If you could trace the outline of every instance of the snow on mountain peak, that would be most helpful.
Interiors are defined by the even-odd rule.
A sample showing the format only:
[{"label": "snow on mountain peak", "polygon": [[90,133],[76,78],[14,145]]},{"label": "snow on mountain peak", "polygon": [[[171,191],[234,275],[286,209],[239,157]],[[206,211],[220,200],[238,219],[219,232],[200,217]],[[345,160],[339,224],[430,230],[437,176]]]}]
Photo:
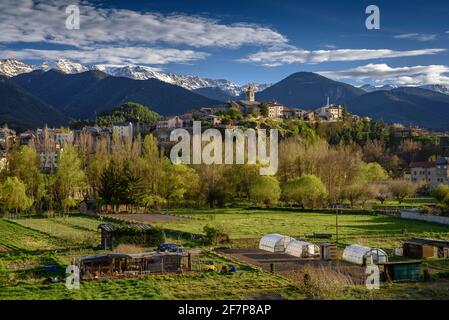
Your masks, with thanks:
[{"label": "snow on mountain peak", "polygon": [[[157,68],[145,66],[111,65],[107,64],[85,65],[66,59],[59,59],[55,61],[48,62],[44,62],[40,65],[35,66],[27,65],[15,59],[5,59],[0,61],[0,73],[8,77],[12,77],[22,73],[26,73],[35,70],[42,70],[47,71],[51,69],[56,69],[68,74],[72,74],[79,73],[91,70],[98,70],[112,76],[129,78],[137,80],[157,79],[161,81],[179,86],[189,90],[195,90],[203,88],[218,88],[231,96],[237,97],[246,91],[248,84],[242,85],[238,85],[224,79],[213,79],[203,78],[196,76],[180,75],[164,72]],[[269,84],[261,84],[253,83],[252,85],[256,92],[261,91],[270,86]]]},{"label": "snow on mountain peak", "polygon": [[33,71],[33,67],[15,59],[1,59],[0,62],[0,75],[3,75],[8,77],[12,77],[23,73],[27,73]]},{"label": "snow on mountain peak", "polygon": [[84,72],[89,70],[89,68],[79,63],[74,62],[67,59],[59,59],[53,62],[47,62],[42,63],[42,65],[38,67],[35,68],[37,69],[41,69],[45,71],[47,71],[51,69],[56,69],[68,74],[72,74]]}]

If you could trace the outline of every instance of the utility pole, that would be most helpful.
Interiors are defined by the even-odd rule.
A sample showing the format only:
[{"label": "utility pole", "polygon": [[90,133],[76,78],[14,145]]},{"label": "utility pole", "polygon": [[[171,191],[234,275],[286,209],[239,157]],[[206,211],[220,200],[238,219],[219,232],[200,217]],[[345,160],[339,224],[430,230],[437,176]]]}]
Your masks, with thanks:
[{"label": "utility pole", "polygon": [[338,218],[339,210],[337,207],[336,212],[336,243],[338,246],[339,236],[339,231],[338,229],[339,227],[338,222],[339,224]]}]

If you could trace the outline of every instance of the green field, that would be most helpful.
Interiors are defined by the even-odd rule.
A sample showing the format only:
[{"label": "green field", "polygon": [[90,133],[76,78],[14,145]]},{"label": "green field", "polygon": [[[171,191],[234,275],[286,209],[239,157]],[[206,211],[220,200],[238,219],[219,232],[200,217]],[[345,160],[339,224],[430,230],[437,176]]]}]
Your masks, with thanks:
[{"label": "green field", "polygon": [[[75,256],[103,252],[96,249],[101,240],[96,228],[103,220],[74,214],[57,217],[29,217],[0,219],[0,299],[245,299],[249,297],[281,294],[284,298],[295,299],[310,298],[299,283],[281,276],[263,272],[211,254],[203,247],[197,249],[204,250],[200,257],[214,260],[217,265],[233,263],[237,265],[238,273],[231,275],[196,271],[180,275],[160,275],[116,280],[82,281],[80,290],[68,290],[63,283],[43,284],[44,280],[51,276],[63,278],[65,268]],[[201,234],[204,225],[223,226],[233,239],[256,239],[267,233],[281,233],[299,237],[306,237],[314,232],[321,233],[335,233],[335,215],[323,213],[309,213],[279,210],[222,209],[218,210],[177,210],[170,213],[191,219],[166,221],[158,223],[163,228]],[[380,215],[342,214],[339,218],[340,244],[358,243],[389,249],[399,246],[403,240],[412,236],[449,238],[449,226],[406,220]],[[360,286],[330,293],[320,293],[320,298],[357,299],[382,299],[449,298],[448,284],[446,280],[449,270],[448,260],[428,261],[430,269],[442,272],[439,282],[428,283],[387,285],[380,291],[370,292]],[[45,266],[54,265],[58,269],[52,274],[45,273]],[[233,245],[238,246],[238,240]]]},{"label": "green field", "polygon": [[32,229],[62,240],[70,246],[83,245],[87,246],[98,244],[99,237],[97,232],[90,229],[94,223],[98,226],[98,221],[91,221],[85,218],[76,218],[28,218],[11,220],[16,223],[27,228]]},{"label": "green field", "polygon": [[[231,239],[252,238],[258,238],[265,234],[272,233],[279,233],[297,237],[306,238],[314,233],[330,233],[335,235],[336,229],[336,215],[326,213],[310,213],[286,211],[266,210],[221,209],[200,211],[182,210],[172,212],[179,216],[191,218],[191,220],[173,221],[158,224],[166,228],[196,233],[201,233],[204,225],[221,226],[230,235]],[[440,238],[449,238],[449,226],[402,219],[383,215],[339,214],[339,237],[340,243],[345,244],[357,243],[370,246],[390,249],[400,246],[402,241],[413,236]]]},{"label": "green field", "polygon": [[13,222],[6,220],[0,219],[0,245],[9,248],[19,250],[21,249],[26,250],[43,250],[59,248],[65,245],[56,238],[52,237],[35,230],[26,228]]}]

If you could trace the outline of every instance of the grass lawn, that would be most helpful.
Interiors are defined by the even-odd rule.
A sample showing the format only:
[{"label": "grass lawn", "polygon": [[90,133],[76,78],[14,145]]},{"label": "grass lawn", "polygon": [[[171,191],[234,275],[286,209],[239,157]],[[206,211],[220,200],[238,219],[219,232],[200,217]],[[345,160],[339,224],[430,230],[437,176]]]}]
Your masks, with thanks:
[{"label": "grass lawn", "polygon": [[39,231],[53,237],[60,239],[70,245],[84,245],[86,246],[99,244],[99,234],[95,231],[90,230],[94,224],[98,226],[99,222],[94,219],[74,217],[58,218],[23,218],[11,220],[15,223],[27,228]]},{"label": "grass lawn", "polygon": [[[192,218],[191,220],[162,222],[157,224],[161,227],[195,233],[201,233],[204,225],[222,226],[232,239],[247,238],[258,238],[267,233],[278,233],[305,238],[314,233],[328,233],[335,234],[335,215],[324,213],[312,213],[266,210],[222,209],[214,210],[178,210],[170,212],[180,216]],[[381,215],[340,214],[339,219],[339,238],[341,243],[345,244],[356,243],[389,249],[400,246],[402,241],[413,236],[449,239],[449,226],[403,219]]]},{"label": "grass lawn", "polygon": [[80,290],[68,290],[63,283],[46,285],[23,283],[13,286],[6,286],[0,287],[0,300],[5,299],[118,299],[123,300],[132,299],[245,299],[252,296],[279,293],[286,297],[295,298],[304,298],[288,281],[281,277],[258,271],[250,272],[241,272],[231,275],[224,275],[217,273],[203,273],[180,275],[161,275],[149,276],[139,279],[133,279],[86,281],[82,282]]},{"label": "grass lawn", "polygon": [[65,244],[60,242],[57,238],[52,237],[35,230],[29,229],[8,220],[0,219],[0,245],[11,249],[20,250],[43,250],[60,248]]}]

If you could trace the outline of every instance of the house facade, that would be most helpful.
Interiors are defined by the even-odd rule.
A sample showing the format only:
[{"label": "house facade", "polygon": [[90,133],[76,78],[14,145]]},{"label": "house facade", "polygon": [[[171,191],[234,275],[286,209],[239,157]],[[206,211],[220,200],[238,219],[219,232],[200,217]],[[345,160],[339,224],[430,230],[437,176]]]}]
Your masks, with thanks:
[{"label": "house facade", "polygon": [[113,134],[118,134],[119,137],[123,138],[133,136],[133,124],[130,122],[116,122],[112,124],[112,128]]},{"label": "house facade", "polygon": [[444,157],[440,157],[434,162],[415,162],[411,163],[410,168],[410,178],[412,182],[426,185],[431,189],[436,187],[441,184],[449,184],[449,158]]}]

